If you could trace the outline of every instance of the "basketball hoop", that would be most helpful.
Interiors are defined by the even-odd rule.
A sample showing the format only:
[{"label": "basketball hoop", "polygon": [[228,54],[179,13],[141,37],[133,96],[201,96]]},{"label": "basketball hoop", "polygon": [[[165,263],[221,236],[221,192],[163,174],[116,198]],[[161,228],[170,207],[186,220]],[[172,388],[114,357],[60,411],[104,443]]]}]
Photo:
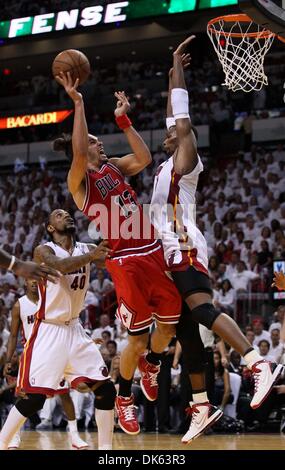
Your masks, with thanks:
[{"label": "basketball hoop", "polygon": [[222,65],[225,76],[225,85],[234,92],[240,90],[247,92],[255,90],[259,91],[264,85],[268,85],[268,79],[264,72],[264,60],[265,56],[272,44],[276,34],[255,23],[245,14],[236,14],[218,17],[213,19],[208,23],[207,32],[213,44],[215,50]]}]

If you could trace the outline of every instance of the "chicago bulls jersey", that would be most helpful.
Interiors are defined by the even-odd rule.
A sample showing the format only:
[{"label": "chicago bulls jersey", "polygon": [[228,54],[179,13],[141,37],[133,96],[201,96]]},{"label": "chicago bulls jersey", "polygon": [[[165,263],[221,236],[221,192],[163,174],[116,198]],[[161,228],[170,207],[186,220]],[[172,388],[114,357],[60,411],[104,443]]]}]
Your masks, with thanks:
[{"label": "chicago bulls jersey", "polygon": [[147,214],[144,214],[142,207],[138,202],[137,197],[133,189],[125,180],[124,176],[116,166],[109,162],[101,166],[100,171],[90,170],[86,173],[86,194],[84,204],[82,210],[87,217],[96,225],[96,229],[100,231],[104,239],[108,240],[110,247],[113,251],[113,257],[122,257],[134,255],[140,255],[152,252],[159,249],[160,243],[155,239],[153,226],[151,225]]},{"label": "chicago bulls jersey", "polygon": [[32,332],[33,326],[35,320],[35,316],[39,309],[40,302],[35,303],[30,300],[27,296],[26,294],[18,299],[20,308],[20,320],[21,318],[23,333],[22,331],[24,342],[28,340]]},{"label": "chicago bulls jersey", "polygon": [[208,261],[206,240],[196,225],[195,198],[199,175],[203,170],[203,165],[199,156],[197,166],[189,174],[183,175],[179,175],[175,173],[174,168],[173,157],[162,163],[158,169],[155,177],[151,205],[152,222],[159,233],[162,240],[165,260],[171,270],[186,269],[190,265],[194,265],[197,270],[207,273]]},{"label": "chicago bulls jersey", "polygon": [[[60,278],[57,283],[47,281],[46,285],[39,284],[40,295],[42,302],[37,317],[40,319],[60,323],[68,322],[78,317],[84,306],[85,295],[89,284],[90,270],[90,263],[73,272],[64,274]],[[62,258],[81,256],[89,252],[88,244],[76,242],[74,249],[72,254],[53,242],[49,242],[44,245],[51,247],[57,257]]]}]

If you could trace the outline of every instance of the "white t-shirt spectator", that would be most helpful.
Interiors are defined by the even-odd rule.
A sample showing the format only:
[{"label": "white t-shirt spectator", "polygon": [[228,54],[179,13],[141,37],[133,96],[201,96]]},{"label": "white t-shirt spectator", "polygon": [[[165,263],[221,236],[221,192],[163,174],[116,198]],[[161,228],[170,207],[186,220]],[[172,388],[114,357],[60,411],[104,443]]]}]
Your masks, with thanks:
[{"label": "white t-shirt spectator", "polygon": [[100,280],[96,279],[95,280],[91,282],[91,286],[95,294],[99,297],[112,290],[113,290],[114,286],[113,282],[111,281],[107,278],[105,278],[102,283]]},{"label": "white t-shirt spectator", "polygon": [[0,279],[0,285],[7,283],[11,286],[15,286],[16,282],[15,276],[10,272],[6,272],[5,274],[1,274]]},{"label": "white t-shirt spectator", "polygon": [[3,343],[3,347],[5,347],[6,348],[10,334],[8,330],[5,327],[2,331],[1,333],[0,331],[0,336],[2,337]]},{"label": "white t-shirt spectator", "polygon": [[91,337],[92,339],[101,338],[102,338],[102,333],[105,331],[109,331],[111,335],[111,338],[113,341],[114,337],[114,328],[108,325],[105,327],[100,327],[93,330]]},{"label": "white t-shirt spectator", "polygon": [[269,332],[271,335],[271,331],[275,329],[278,329],[279,331],[281,330],[281,326],[282,326],[280,322],[275,322],[271,324],[269,328]]},{"label": "white t-shirt spectator", "polygon": [[241,273],[237,272],[233,273],[229,278],[234,289],[236,290],[243,289],[241,290],[246,290],[248,289],[249,281],[252,280],[257,279],[260,277],[259,276],[251,271],[247,270],[242,271]]},{"label": "white t-shirt spectator", "polygon": [[89,306],[90,305],[92,305],[96,307],[99,305],[99,301],[95,294],[92,291],[88,290],[87,290],[84,302],[84,306],[85,308]]},{"label": "white t-shirt spectator", "polygon": [[258,344],[263,340],[267,340],[270,344],[271,342],[271,338],[270,333],[266,330],[262,330],[261,334],[259,335],[255,335],[255,337],[253,343],[254,346],[258,346]]},{"label": "white t-shirt spectator", "polygon": [[228,306],[234,306],[236,294],[235,295],[235,290],[231,288],[229,291],[225,292],[225,295],[224,295],[222,290],[221,289],[218,293],[217,299],[216,299],[221,305]]},{"label": "white t-shirt spectator", "polygon": [[270,347],[269,354],[274,358],[274,362],[280,363],[279,362],[283,354],[285,346],[285,343],[284,343],[280,341],[278,345],[275,347],[272,346],[272,343]]},{"label": "white t-shirt spectator", "polygon": [[3,299],[4,302],[6,307],[9,309],[11,309],[13,306],[15,302],[15,294],[11,292],[9,292],[6,296],[3,292],[3,294],[1,294],[0,298]]}]

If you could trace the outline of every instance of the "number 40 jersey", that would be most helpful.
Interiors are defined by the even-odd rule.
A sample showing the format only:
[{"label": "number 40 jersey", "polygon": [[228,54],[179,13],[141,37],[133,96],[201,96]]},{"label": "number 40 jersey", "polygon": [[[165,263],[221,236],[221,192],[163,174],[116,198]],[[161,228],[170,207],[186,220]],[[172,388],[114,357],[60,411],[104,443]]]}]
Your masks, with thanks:
[{"label": "number 40 jersey", "polygon": [[[48,281],[45,285],[40,284],[39,287],[40,298],[41,298],[40,308],[37,314],[37,318],[55,323],[65,323],[77,318],[84,307],[84,300],[89,283],[90,271],[90,263],[75,271],[62,275],[57,283],[55,284]],[[72,254],[53,242],[49,242],[44,245],[49,246],[57,257],[62,258],[81,256],[89,252],[88,244],[76,242],[74,249]]]}]

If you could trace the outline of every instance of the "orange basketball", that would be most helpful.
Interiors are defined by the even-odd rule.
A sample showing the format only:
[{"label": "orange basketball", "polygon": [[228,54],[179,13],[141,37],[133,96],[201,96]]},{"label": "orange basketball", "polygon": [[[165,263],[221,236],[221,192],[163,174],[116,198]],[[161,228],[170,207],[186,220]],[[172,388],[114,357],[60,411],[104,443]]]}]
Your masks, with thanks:
[{"label": "orange basketball", "polygon": [[52,65],[52,71],[54,78],[61,72],[70,72],[71,76],[74,82],[78,78],[80,84],[84,83],[87,79],[90,73],[90,64],[88,58],[79,50],[70,49],[60,52],[55,58]]}]

